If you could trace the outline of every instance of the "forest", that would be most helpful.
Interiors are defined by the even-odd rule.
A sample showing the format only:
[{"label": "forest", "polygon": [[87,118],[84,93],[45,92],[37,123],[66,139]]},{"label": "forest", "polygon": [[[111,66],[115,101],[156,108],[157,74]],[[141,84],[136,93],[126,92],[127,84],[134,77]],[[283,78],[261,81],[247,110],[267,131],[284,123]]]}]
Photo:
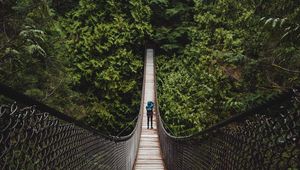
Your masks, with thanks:
[{"label": "forest", "polygon": [[[215,123],[262,103],[291,88],[300,86],[300,1],[295,0],[175,0],[31,0],[0,0],[0,81],[18,91],[23,93],[110,135],[120,134],[125,127],[134,127],[134,121],[139,111],[143,74],[143,59],[145,47],[148,43],[155,47],[159,107],[163,119],[171,133],[177,136],[189,135],[201,131]],[[130,128],[122,136],[130,132]]]}]

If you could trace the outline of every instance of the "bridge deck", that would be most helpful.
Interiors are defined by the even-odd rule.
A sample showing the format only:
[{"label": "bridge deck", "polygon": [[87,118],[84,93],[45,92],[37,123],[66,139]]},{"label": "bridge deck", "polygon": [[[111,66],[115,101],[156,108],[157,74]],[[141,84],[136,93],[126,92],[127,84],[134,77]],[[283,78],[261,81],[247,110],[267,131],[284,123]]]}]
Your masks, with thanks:
[{"label": "bridge deck", "polygon": [[146,111],[145,106],[146,108],[147,101],[154,101],[155,98],[154,93],[155,93],[154,86],[154,75],[153,50],[151,49],[147,49],[146,54],[146,70],[145,68],[146,73],[145,82],[144,109],[142,127],[141,137],[135,167],[136,170],[155,170],[165,170],[161,154],[160,146],[158,136],[156,120],[156,114],[154,111],[153,122],[153,129],[147,129],[147,120]]}]

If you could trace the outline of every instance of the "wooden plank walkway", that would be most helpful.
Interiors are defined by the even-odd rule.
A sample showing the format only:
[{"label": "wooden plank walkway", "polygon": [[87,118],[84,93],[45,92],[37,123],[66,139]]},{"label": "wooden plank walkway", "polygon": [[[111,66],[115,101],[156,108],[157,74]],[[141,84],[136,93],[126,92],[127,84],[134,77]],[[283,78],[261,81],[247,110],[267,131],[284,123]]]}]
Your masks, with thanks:
[{"label": "wooden plank walkway", "polygon": [[145,106],[146,108],[147,101],[155,101],[154,95],[155,91],[154,80],[154,53],[153,49],[147,49],[146,52],[146,69],[145,86],[144,105],[143,120],[142,125],[142,129],[138,153],[135,166],[135,170],[165,170],[164,165],[161,154],[160,146],[159,141],[157,129],[156,118],[156,112],[154,112],[153,119],[153,129],[147,129],[147,118],[146,111]]}]

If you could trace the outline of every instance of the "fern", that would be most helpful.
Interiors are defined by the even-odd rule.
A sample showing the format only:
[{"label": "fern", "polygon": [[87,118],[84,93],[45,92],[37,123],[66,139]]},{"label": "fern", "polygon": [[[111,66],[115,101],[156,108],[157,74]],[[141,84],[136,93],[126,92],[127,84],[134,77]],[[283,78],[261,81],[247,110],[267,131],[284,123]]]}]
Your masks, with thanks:
[{"label": "fern", "polygon": [[264,17],[259,21],[264,22],[264,27],[268,29],[269,27],[272,31],[281,32],[281,36],[280,40],[283,41],[287,39],[287,38],[291,38],[297,40],[299,40],[300,35],[300,31],[299,27],[300,27],[298,23],[294,23],[288,22],[288,19],[286,18],[268,18]]},{"label": "fern", "polygon": [[42,47],[37,44],[34,44],[30,45],[26,47],[28,52],[28,53],[32,55],[36,53],[40,55],[45,57],[46,56],[46,52],[45,51]]}]

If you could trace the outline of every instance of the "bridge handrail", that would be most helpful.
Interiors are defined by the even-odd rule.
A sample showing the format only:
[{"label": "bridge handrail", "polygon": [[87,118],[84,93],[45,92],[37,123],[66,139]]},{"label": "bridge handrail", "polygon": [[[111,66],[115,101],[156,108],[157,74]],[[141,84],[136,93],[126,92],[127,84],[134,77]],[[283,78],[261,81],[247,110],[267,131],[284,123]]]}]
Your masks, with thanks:
[{"label": "bridge handrail", "polygon": [[[16,101],[25,105],[32,106],[33,106],[38,110],[44,112],[46,112],[55,117],[82,128],[94,133],[95,134],[103,137],[109,140],[111,140],[117,142],[125,141],[131,138],[134,134],[138,126],[135,126],[131,133],[125,136],[115,136],[107,135],[96,129],[85,124],[81,121],[77,120],[76,119],[65,114],[51,107],[32,98],[16,91],[12,88],[3,84],[0,83],[0,95],[4,95],[4,96]],[[138,122],[139,119],[141,114],[140,113],[142,108],[141,107],[138,116],[134,120]]]},{"label": "bridge handrail", "polygon": [[[166,130],[167,127],[162,118],[159,109],[159,104],[157,96],[157,79],[155,76],[155,87],[156,91],[155,95],[156,110],[158,117],[158,129],[163,159],[168,169],[176,170],[185,169],[288,169],[299,168],[299,155],[300,151],[297,145],[299,144],[300,102],[299,88],[292,89],[285,92],[260,105],[222,121],[202,131],[192,135],[186,136],[176,136],[172,134],[170,130]],[[274,107],[278,108],[277,112],[273,113],[269,113],[269,109]]]},{"label": "bridge handrail", "polygon": [[77,126],[92,132],[97,135],[99,135],[105,138],[110,140],[114,140],[114,138],[103,133],[96,129],[89,126],[88,126],[80,121],[79,121],[75,119],[74,118],[62,113],[59,111],[51,107],[32,98],[28,96],[16,91],[12,88],[3,84],[0,83],[0,95],[2,95],[8,98],[28,106],[34,106],[35,108],[36,109],[43,112],[46,112],[55,117],[65,121],[69,123],[71,123]]},{"label": "bridge handrail", "polygon": [[109,136],[79,121],[25,95],[18,92],[7,86],[0,83],[0,96],[4,97],[5,101],[17,101],[9,105],[0,103],[0,170],[9,169],[95,169],[123,169],[130,170],[133,168],[137,154],[142,126],[142,118],[145,89],[145,81],[143,77],[143,84],[140,108],[134,129],[129,135],[123,136]]},{"label": "bridge handrail", "polygon": [[289,98],[293,97],[298,90],[296,90],[300,88],[294,88],[286,91],[273,97],[273,98],[266,102],[261,104],[260,105],[249,109],[241,113],[232,116],[213,125],[204,130],[191,135],[183,136],[176,136],[170,133],[170,131],[166,130],[166,124],[162,119],[160,115],[158,100],[157,98],[157,110],[162,126],[163,124],[163,129],[166,134],[167,135],[172,138],[180,140],[182,139],[185,140],[203,135],[205,135],[213,131],[223,127],[229,124],[242,119],[245,117],[253,115],[258,111],[264,109],[273,105],[279,104],[285,100],[289,99]]},{"label": "bridge handrail", "polygon": [[243,112],[232,116],[222,121],[221,121],[214,125],[204,130],[187,137],[185,138],[190,138],[197,137],[203,135],[205,135],[213,131],[223,127],[229,124],[240,120],[248,116],[254,116],[255,114],[256,113],[266,108],[269,108],[277,104],[279,104],[285,101],[290,99],[292,97],[296,96],[296,93],[300,90],[294,89],[290,89],[280,94],[273,96],[273,98],[259,105],[249,109]]}]

